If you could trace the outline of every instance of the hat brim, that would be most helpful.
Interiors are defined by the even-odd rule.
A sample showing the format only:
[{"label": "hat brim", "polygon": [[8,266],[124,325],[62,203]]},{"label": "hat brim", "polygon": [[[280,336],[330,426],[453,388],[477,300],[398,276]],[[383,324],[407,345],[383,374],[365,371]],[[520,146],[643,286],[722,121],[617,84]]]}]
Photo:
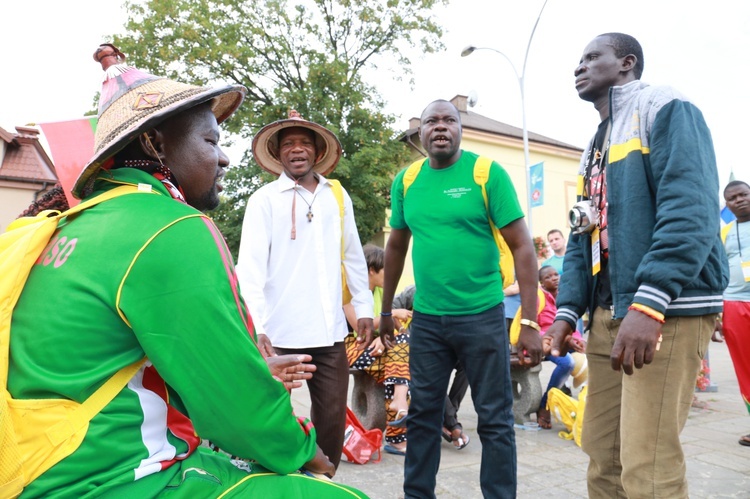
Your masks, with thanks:
[{"label": "hat brim", "polygon": [[283,172],[284,168],[278,156],[278,133],[287,128],[298,127],[311,130],[316,135],[316,147],[319,158],[313,166],[313,171],[323,176],[327,175],[333,171],[338,163],[342,154],[342,147],[335,134],[319,124],[298,118],[291,118],[274,122],[262,128],[254,137],[252,143],[252,153],[259,166],[268,172],[278,176]]},{"label": "hat brim", "polygon": [[153,128],[167,119],[178,114],[183,111],[212,100],[212,111],[219,124],[226,120],[239,108],[247,92],[246,88],[240,85],[229,85],[224,87],[207,88],[203,91],[189,97],[160,108],[145,119],[133,123],[130,128],[123,131],[108,143],[107,146],[96,152],[80,174],[71,191],[74,196],[80,199],[85,187],[99,170],[104,162],[123,149],[139,135]]}]

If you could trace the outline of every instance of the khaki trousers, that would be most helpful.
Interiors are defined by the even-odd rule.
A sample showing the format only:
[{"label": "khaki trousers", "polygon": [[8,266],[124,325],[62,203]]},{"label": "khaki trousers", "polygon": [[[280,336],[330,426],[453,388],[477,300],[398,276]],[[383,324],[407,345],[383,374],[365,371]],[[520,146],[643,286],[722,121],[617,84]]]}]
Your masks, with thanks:
[{"label": "khaki trousers", "polygon": [[593,315],[587,350],[589,381],[582,436],[582,448],[590,458],[588,473],[588,490],[590,498],[688,498],[686,467],[679,436],[685,424],[693,397],[697,374],[707,350],[713,328],[715,314],[695,317],[669,317],[662,329],[663,342],[652,363],[636,370],[631,376],[612,370],[609,357],[622,320],[612,320],[610,310],[597,308]]}]

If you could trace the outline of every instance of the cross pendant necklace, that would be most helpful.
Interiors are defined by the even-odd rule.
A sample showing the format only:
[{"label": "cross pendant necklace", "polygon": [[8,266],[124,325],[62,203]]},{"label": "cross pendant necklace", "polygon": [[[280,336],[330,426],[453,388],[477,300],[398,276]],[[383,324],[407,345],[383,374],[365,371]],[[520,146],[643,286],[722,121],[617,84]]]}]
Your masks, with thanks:
[{"label": "cross pendant necklace", "polygon": [[296,186],[295,187],[295,193],[299,195],[299,196],[308,206],[308,210],[306,214],[306,219],[307,217],[308,222],[312,222],[314,215],[312,211],[312,205],[317,197],[317,193],[315,193],[311,201],[307,203],[307,201],[300,191],[298,190]]}]

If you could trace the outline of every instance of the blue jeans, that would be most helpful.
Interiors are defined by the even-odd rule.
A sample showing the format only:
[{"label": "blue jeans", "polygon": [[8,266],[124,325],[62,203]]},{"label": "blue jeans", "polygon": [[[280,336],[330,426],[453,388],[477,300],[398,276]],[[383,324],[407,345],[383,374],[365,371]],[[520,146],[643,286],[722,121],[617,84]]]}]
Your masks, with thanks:
[{"label": "blue jeans", "polygon": [[556,366],[550,377],[547,387],[542,397],[540,404],[540,409],[546,408],[546,406],[549,390],[552,388],[562,388],[575,366],[575,361],[570,353],[566,353],[564,356],[556,357],[549,355],[543,359],[553,362]]},{"label": "blue jeans", "polygon": [[410,342],[411,400],[407,422],[408,443],[405,464],[404,492],[406,498],[433,498],[440,458],[441,432],[444,404],[450,376],[457,360],[463,365],[470,387],[475,410],[478,416],[478,432],[482,445],[482,458],[480,476],[481,489],[485,498],[512,498],[516,496],[516,451],[512,409],[513,402],[509,369],[509,344],[505,324],[504,310],[502,303],[482,313],[465,316],[435,316],[414,311]]}]

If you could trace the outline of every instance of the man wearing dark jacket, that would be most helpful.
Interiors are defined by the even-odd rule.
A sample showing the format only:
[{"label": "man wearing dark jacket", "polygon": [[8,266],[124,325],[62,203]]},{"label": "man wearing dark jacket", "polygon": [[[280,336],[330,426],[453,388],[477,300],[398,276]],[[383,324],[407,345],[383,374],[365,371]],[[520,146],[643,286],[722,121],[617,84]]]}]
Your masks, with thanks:
[{"label": "man wearing dark jacket", "polygon": [[589,42],[575,71],[575,86],[581,99],[593,103],[602,120],[598,131],[584,153],[579,174],[578,202],[571,213],[572,232],[565,256],[565,272],[561,278],[557,317],[547,334],[553,338],[552,355],[563,354],[577,319],[589,308],[591,316],[588,344],[589,389],[585,414],[582,447],[589,456],[588,485],[589,497],[688,497],[684,457],[679,438],[688,414],[698,370],[707,349],[716,313],[722,309],[721,295],[728,278],[727,263],[719,235],[718,176],[710,133],[699,109],[671,88],[650,86],[640,81],[643,65],[642,48],[632,36],[608,32]]}]

